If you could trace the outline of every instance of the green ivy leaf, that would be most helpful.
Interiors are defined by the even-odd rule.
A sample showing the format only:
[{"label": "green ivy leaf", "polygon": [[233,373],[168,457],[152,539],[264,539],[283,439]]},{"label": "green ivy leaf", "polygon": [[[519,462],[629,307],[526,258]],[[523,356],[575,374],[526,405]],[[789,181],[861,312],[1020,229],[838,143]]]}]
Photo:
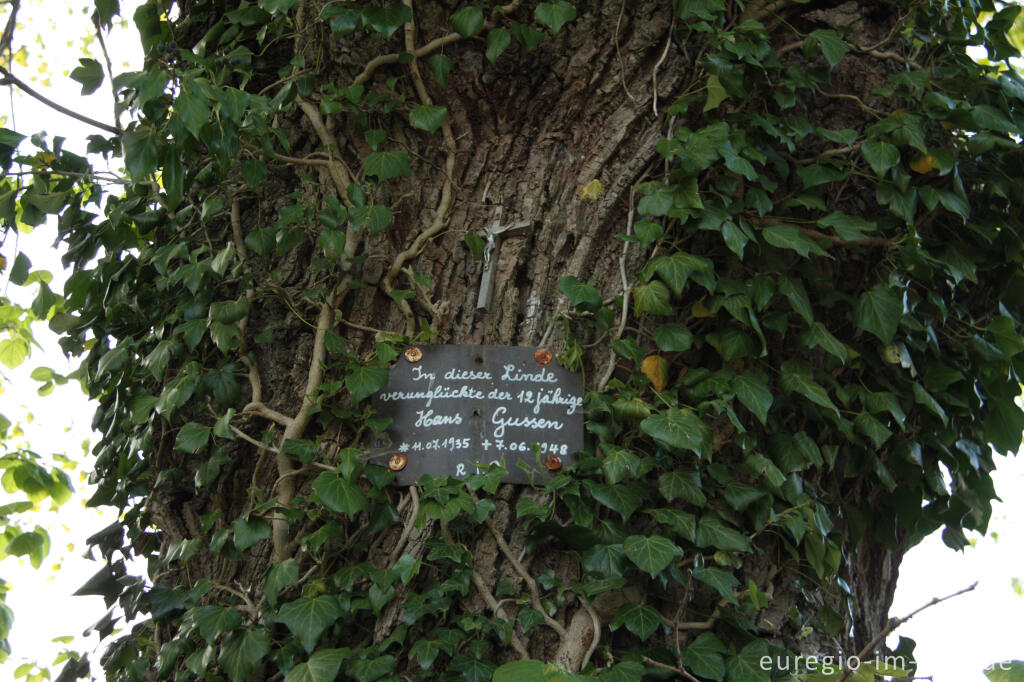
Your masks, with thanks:
[{"label": "green ivy leaf", "polygon": [[126,168],[134,179],[141,180],[155,171],[158,157],[158,152],[155,138],[156,134],[151,127],[143,125],[135,128],[123,134],[122,139]]},{"label": "green ivy leaf", "polygon": [[443,89],[447,86],[448,76],[454,67],[454,63],[448,56],[438,53],[427,58],[427,64],[434,78]]},{"label": "green ivy leaf", "polygon": [[618,612],[610,623],[611,630],[616,630],[623,625],[632,633],[645,642],[664,623],[658,611],[651,606],[631,603],[627,603]]},{"label": "green ivy leaf", "polygon": [[390,38],[404,23],[411,21],[413,17],[411,8],[399,3],[392,3],[381,7],[366,7],[363,11],[363,16],[366,23],[370,28]]},{"label": "green ivy leaf", "polygon": [[247,628],[233,634],[229,640],[223,646],[217,661],[233,682],[241,682],[249,678],[254,665],[262,659],[270,650],[270,642],[266,632],[261,629]]},{"label": "green ivy leaf", "polygon": [[653,577],[662,571],[674,560],[683,556],[683,550],[668,539],[657,535],[649,536],[636,535],[627,537],[623,545],[623,553],[639,568]]},{"label": "green ivy leaf", "polygon": [[731,572],[721,568],[713,567],[698,567],[693,570],[693,577],[711,587],[724,599],[728,602],[734,604],[739,604],[733,590],[739,584],[739,582]]},{"label": "green ivy leaf", "polygon": [[98,61],[88,58],[79,58],[80,65],[71,71],[70,77],[82,85],[81,95],[88,95],[94,92],[101,86],[104,79],[104,74],[102,66]]},{"label": "green ivy leaf", "polygon": [[201,607],[194,612],[193,619],[199,628],[200,634],[206,641],[212,644],[221,635],[230,632],[242,624],[242,616],[235,608],[222,606],[211,605]]},{"label": "green ivy leaf", "polygon": [[711,434],[707,427],[694,411],[688,409],[671,408],[653,415],[641,422],[641,429],[661,444],[666,447],[678,450],[689,450],[701,457],[710,455]]},{"label": "green ivy leaf", "polygon": [[373,682],[394,670],[395,666],[395,660],[393,656],[388,655],[366,660],[356,660],[348,665],[346,672],[349,676],[354,678],[358,682]]},{"label": "green ivy leaf", "polygon": [[781,368],[781,379],[780,384],[785,392],[802,395],[812,402],[831,411],[836,417],[840,417],[839,411],[824,388],[813,380],[810,368],[804,363],[797,361],[786,361]]},{"label": "green ivy leaf", "polygon": [[697,536],[697,545],[702,548],[711,547],[724,551],[731,551],[744,552],[750,550],[750,539],[745,535],[724,525],[720,518],[714,515],[705,515],[698,521]]},{"label": "green ivy leaf", "polygon": [[768,412],[774,400],[771,392],[764,380],[755,373],[749,371],[735,377],[732,382],[732,388],[740,402],[753,414],[757,417],[762,424],[766,425]]},{"label": "green ivy leaf", "polygon": [[467,6],[454,14],[451,18],[451,25],[462,37],[469,37],[480,31],[484,23],[484,18],[482,10],[475,6]]},{"label": "green ivy leaf", "polygon": [[600,307],[602,300],[600,293],[592,286],[583,283],[573,276],[568,276],[561,279],[559,283],[559,291],[566,295],[569,300],[573,305],[581,310],[587,310],[592,311]]},{"label": "green ivy leaf", "polygon": [[535,10],[535,18],[537,22],[550,28],[554,34],[558,34],[565,24],[575,19],[577,15],[576,9],[570,3],[563,0],[556,0],[555,2],[549,3],[540,3]]},{"label": "green ivy leaf", "polygon": [[765,241],[774,246],[794,250],[804,258],[808,258],[810,253],[827,257],[828,255],[813,239],[805,234],[796,227],[789,225],[774,225],[763,228],[762,235]]},{"label": "green ivy leaf", "polygon": [[529,659],[516,661],[502,665],[493,672],[493,682],[516,682],[537,681],[544,680],[546,676],[544,672],[544,665],[541,661]]},{"label": "green ivy leaf", "polygon": [[676,313],[670,304],[670,291],[661,281],[654,281],[649,283],[636,286],[633,291],[635,314],[640,315],[644,314],[665,315],[669,316]]},{"label": "green ivy leaf", "polygon": [[312,652],[320,636],[326,628],[333,624],[342,614],[337,598],[333,595],[324,595],[316,597],[303,597],[283,605],[280,609],[276,618],[278,622],[284,623],[293,634],[298,637],[304,649],[308,652]]},{"label": "green ivy leaf", "polygon": [[859,297],[854,309],[853,318],[854,324],[859,328],[875,335],[886,345],[890,345],[896,333],[903,310],[902,304],[898,293],[892,289],[882,284],[877,284],[869,291],[865,292]]},{"label": "green ivy leaf", "polygon": [[674,322],[662,325],[655,329],[653,333],[653,337],[659,349],[668,352],[678,351],[679,352],[688,350],[692,347],[693,339],[693,335],[683,323]]},{"label": "green ivy leaf", "polygon": [[728,650],[718,637],[709,632],[704,632],[699,636],[687,647],[683,654],[683,662],[690,671],[701,677],[723,682],[725,671],[725,664],[723,654]]},{"label": "green ivy leaf", "polygon": [[234,533],[234,545],[239,551],[243,551],[271,537],[271,526],[266,520],[258,517],[242,518],[235,519],[232,523],[232,529]]},{"label": "green ivy leaf", "polygon": [[694,273],[700,273],[713,272],[714,268],[712,262],[706,258],[683,252],[676,252],[655,258],[645,269],[645,276],[650,277],[650,273],[656,272],[659,276],[672,290],[677,296],[681,295],[687,282]]},{"label": "green ivy leaf", "polygon": [[511,42],[511,35],[508,30],[503,27],[498,27],[489,32],[487,38],[487,45],[485,55],[488,60],[494,65],[497,61],[498,57],[507,49]]},{"label": "green ivy leaf", "polygon": [[381,367],[357,365],[352,367],[345,380],[345,385],[351,396],[353,404],[357,404],[374,393],[384,388],[388,382],[388,370]]},{"label": "green ivy leaf", "polygon": [[278,596],[283,589],[297,584],[299,575],[298,572],[298,564],[294,558],[290,558],[282,562],[274,564],[268,572],[266,580],[264,584],[263,591],[267,598],[269,604],[273,607],[277,607],[277,600]]},{"label": "green ivy leaf", "polygon": [[376,178],[379,183],[398,177],[408,177],[412,174],[407,154],[402,151],[383,151],[371,153],[365,160],[363,167],[366,175]]},{"label": "green ivy leaf", "polygon": [[986,677],[992,682],[1024,682],[1024,661],[1014,660],[993,664],[984,670]]},{"label": "green ivy leaf", "polygon": [[[768,655],[768,646],[765,640],[755,639],[749,643],[736,655],[730,657],[725,665],[729,682],[771,682],[771,671],[765,668],[761,663],[762,659]],[[872,679],[874,676],[869,674]]]},{"label": "green ivy leaf", "polygon": [[831,67],[835,67],[836,65],[850,49],[849,45],[839,37],[835,31],[830,29],[817,29],[809,34],[804,40],[803,47],[805,55],[809,57],[813,56],[816,47],[820,47],[822,53]]},{"label": "green ivy leaf", "polygon": [[643,504],[643,496],[631,485],[626,484],[612,485],[603,484],[590,480],[585,480],[584,485],[596,501],[612,510],[617,512],[626,520]]},{"label": "green ivy leaf", "polygon": [[418,105],[411,110],[409,116],[411,125],[415,128],[432,133],[442,126],[447,119],[447,109],[441,106],[425,105]]},{"label": "green ivy leaf", "polygon": [[324,471],[313,481],[313,487],[326,507],[337,513],[353,516],[366,508],[367,502],[366,497],[359,487],[335,473]]},{"label": "green ivy leaf", "polygon": [[868,139],[861,146],[861,154],[879,178],[884,177],[887,171],[897,165],[900,159],[899,148],[881,139]]},{"label": "green ivy leaf", "polygon": [[351,652],[347,649],[321,649],[312,654],[308,661],[298,664],[290,670],[285,678],[285,682],[334,682],[337,678],[340,667],[344,661],[351,657]]},{"label": "green ivy leaf", "polygon": [[207,445],[210,435],[211,427],[202,425],[195,422],[188,422],[178,433],[175,443],[174,448],[189,453],[195,453],[202,449]]},{"label": "green ivy leaf", "polygon": [[678,471],[670,471],[660,476],[658,480],[659,491],[669,503],[678,499],[702,508],[706,503],[707,499],[701,488],[699,472],[695,471],[686,472]]}]

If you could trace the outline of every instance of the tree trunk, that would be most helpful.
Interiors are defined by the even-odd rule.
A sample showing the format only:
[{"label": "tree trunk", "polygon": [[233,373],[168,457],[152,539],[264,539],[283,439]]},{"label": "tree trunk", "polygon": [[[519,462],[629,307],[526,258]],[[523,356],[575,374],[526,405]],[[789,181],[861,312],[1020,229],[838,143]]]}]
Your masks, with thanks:
[{"label": "tree trunk", "polygon": [[[892,253],[892,235],[845,241],[811,230],[811,256],[754,234],[787,221],[808,225],[833,210],[872,219],[875,185],[857,174],[830,179],[807,199],[796,177],[834,158],[863,165],[853,144],[809,134],[814,129],[863,131],[904,103],[877,91],[909,64],[898,54],[899,7],[868,2],[760,3],[579,2],[563,27],[539,5],[515,2],[479,15],[487,23],[469,38],[451,30],[463,2],[407,3],[361,15],[347,3],[263,2],[257,7],[210,0],[183,3],[173,22],[150,24],[148,70],[174,74],[178,100],[172,106],[132,89],[146,125],[160,130],[165,212],[138,257],[126,256],[138,295],[120,338],[138,340],[141,360],[162,340],[176,339],[168,360],[149,359],[134,381],[102,395],[98,503],[124,503],[134,551],[153,558],[152,587],[129,586],[121,604],[153,616],[114,646],[105,663],[117,676],[222,669],[231,677],[280,678],[315,650],[338,650],[346,676],[377,680],[370,667],[404,679],[479,677],[497,665],[530,657],[576,672],[643,664],[648,674],[767,680],[749,661],[792,654],[853,655],[883,630],[912,523],[894,521],[897,496],[880,484],[876,467],[892,469],[902,485],[918,485],[898,456],[918,409],[884,446],[819,420],[840,393],[786,390],[786,363],[798,358],[822,386],[847,385],[861,370],[832,361],[827,343],[798,348],[795,340],[820,321],[849,351],[876,358],[878,340],[850,326],[851,302],[875,286]],[[402,489],[380,481],[385,471],[361,460],[375,428],[357,387],[359,368],[380,368],[408,343],[544,346],[586,379],[589,443],[578,465],[546,488],[443,481]],[[528,226],[494,242],[491,300],[477,307],[486,261],[473,251],[487,227],[519,222]],[[668,146],[725,121],[715,169],[693,148],[674,156]],[[647,571],[629,545],[659,537],[681,553],[669,565]],[[667,444],[648,419],[664,410],[692,428],[693,447]],[[730,379],[753,371],[772,388],[767,419]],[[292,621],[288,609],[332,598],[322,635]],[[671,275],[654,278],[658,256],[679,252],[698,258],[677,288]],[[321,486],[326,475],[362,500],[342,512]],[[261,93],[234,125],[223,92]],[[227,606],[242,620],[204,625],[202,608]],[[561,284],[568,276],[594,288],[600,301],[578,299]],[[637,494],[639,511],[608,503],[609,489]],[[210,118],[190,123],[182,97],[201,99]],[[225,261],[190,281],[188,266],[225,252]],[[208,320],[196,344],[177,331],[194,319]],[[428,107],[445,107],[444,123],[415,125]],[[358,227],[364,204],[390,209],[393,224],[380,212]],[[531,51],[517,39],[524,25],[542,33]],[[736,219],[710,226],[716,201]],[[661,339],[684,323],[693,343]],[[184,175],[182,198],[172,197],[174,163]],[[446,86],[437,77],[440,54],[452,60]],[[190,382],[184,402],[168,396],[168,387]],[[182,242],[188,249],[162,261],[160,249]],[[164,402],[136,416],[141,395]],[[236,316],[210,305],[244,302]],[[777,187],[755,183],[752,164]],[[489,59],[506,34],[512,46]]]}]

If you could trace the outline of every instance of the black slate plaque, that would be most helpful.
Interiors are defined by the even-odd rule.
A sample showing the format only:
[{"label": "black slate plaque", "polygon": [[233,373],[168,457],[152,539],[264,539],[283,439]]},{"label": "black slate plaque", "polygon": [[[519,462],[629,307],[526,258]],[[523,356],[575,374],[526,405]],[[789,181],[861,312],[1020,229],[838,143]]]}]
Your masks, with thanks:
[{"label": "black slate plaque", "polygon": [[408,347],[390,369],[388,385],[372,397],[377,414],[394,419],[389,428],[374,443],[370,462],[388,467],[395,472],[397,485],[412,485],[425,473],[463,478],[478,472],[494,461],[503,463],[509,473],[504,482],[525,484],[544,481],[551,473],[574,462],[583,442],[582,377],[559,366],[549,350],[530,347],[451,345]]}]

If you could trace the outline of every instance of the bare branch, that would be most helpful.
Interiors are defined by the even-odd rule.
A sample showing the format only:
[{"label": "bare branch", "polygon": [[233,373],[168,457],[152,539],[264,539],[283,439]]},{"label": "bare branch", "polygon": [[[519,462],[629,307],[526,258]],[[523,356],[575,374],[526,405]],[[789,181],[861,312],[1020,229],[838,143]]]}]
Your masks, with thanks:
[{"label": "bare branch", "polygon": [[37,92],[15,76],[4,67],[0,65],[0,85],[14,85],[27,94],[53,109],[57,111],[89,125],[102,129],[114,135],[121,135],[123,131],[119,127],[100,122],[67,108],[45,97]]}]

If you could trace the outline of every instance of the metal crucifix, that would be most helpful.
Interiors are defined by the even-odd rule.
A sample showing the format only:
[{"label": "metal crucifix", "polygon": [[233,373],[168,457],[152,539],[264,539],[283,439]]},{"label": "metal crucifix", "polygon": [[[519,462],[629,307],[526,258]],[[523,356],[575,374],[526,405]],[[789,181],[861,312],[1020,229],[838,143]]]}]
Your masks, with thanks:
[{"label": "metal crucifix", "polygon": [[502,225],[496,220],[478,234],[485,239],[484,254],[484,266],[477,301],[477,309],[484,309],[489,307],[497,258],[499,254],[501,242],[504,238],[521,234],[531,225],[531,221],[524,220]]}]

